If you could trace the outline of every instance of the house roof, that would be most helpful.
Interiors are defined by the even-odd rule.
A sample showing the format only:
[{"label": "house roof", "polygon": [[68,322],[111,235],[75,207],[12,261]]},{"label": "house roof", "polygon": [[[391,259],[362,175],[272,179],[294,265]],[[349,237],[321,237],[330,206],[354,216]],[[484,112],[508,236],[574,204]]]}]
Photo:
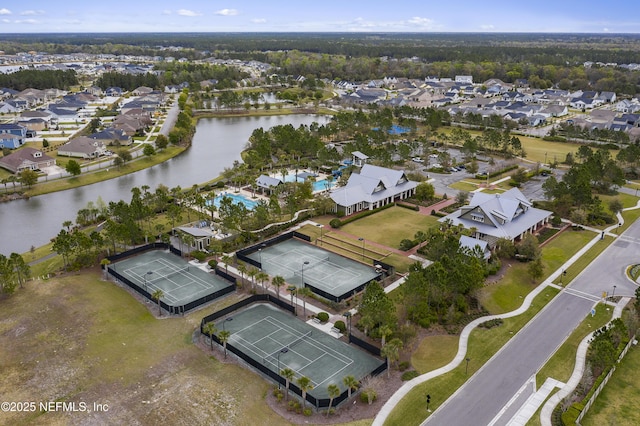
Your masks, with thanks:
[{"label": "house roof", "polygon": [[42,154],[41,157],[34,157],[34,154],[42,151],[29,147],[25,147],[4,157],[0,158],[0,162],[4,167],[14,171],[18,169],[18,167],[26,161],[29,161],[37,163],[49,161],[55,161],[52,157],[47,156],[46,154]]},{"label": "house roof", "polygon": [[266,175],[262,174],[264,175],[261,175],[257,178],[256,183],[259,187],[268,189],[279,185],[282,184],[282,180]]},{"label": "house roof", "polygon": [[[478,232],[498,238],[504,238],[513,239],[546,218],[550,216],[552,212],[532,207],[532,203],[517,188],[513,188],[501,194],[486,194],[481,192],[475,193],[469,204],[440,220],[441,221],[449,220],[455,225],[461,224],[466,228],[476,228]],[[483,213],[484,217],[489,223],[476,221],[462,216],[472,211],[479,211]]]},{"label": "house roof", "polygon": [[354,156],[359,159],[364,160],[368,159],[370,157],[365,154],[359,151],[355,151],[351,153]]},{"label": "house roof", "polygon": [[209,237],[213,235],[211,231],[205,228],[187,227],[178,227],[179,230],[184,232],[194,237],[199,238]]},{"label": "house roof", "polygon": [[461,235],[459,241],[460,246],[462,249],[475,250],[476,247],[479,247],[483,254],[485,259],[489,258],[491,255],[488,249],[488,242],[476,238],[468,237],[470,236]]},{"label": "house roof", "polygon": [[418,183],[407,180],[403,171],[396,170],[365,164],[359,173],[352,173],[346,185],[333,191],[330,196],[339,205],[348,206],[363,202],[373,203],[386,198],[395,196],[397,194],[415,188]]},{"label": "house roof", "polygon": [[69,152],[80,152],[89,154],[96,151],[97,147],[101,146],[104,147],[104,143],[99,140],[89,138],[87,137],[81,136],[70,140],[59,148],[58,151]]}]

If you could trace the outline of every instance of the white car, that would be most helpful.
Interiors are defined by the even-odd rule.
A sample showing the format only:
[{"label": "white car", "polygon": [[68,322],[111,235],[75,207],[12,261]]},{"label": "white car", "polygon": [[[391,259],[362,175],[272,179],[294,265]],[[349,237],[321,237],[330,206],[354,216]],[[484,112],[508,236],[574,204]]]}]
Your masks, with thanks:
[{"label": "white car", "polygon": [[438,158],[438,155],[436,154],[430,154],[429,157],[432,158]]},{"label": "white car", "polygon": [[424,163],[424,160],[423,159],[418,157],[415,157],[411,160],[417,163]]}]

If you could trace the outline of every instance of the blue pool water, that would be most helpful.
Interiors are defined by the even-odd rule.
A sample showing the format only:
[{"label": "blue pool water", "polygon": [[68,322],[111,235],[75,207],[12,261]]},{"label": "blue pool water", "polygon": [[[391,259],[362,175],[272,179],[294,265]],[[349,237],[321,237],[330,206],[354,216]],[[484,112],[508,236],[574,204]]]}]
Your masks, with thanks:
[{"label": "blue pool water", "polygon": [[[327,179],[322,179],[324,180],[319,180],[314,182],[312,186],[313,187],[312,191],[314,192],[323,191],[327,190]],[[295,182],[296,180],[295,174],[286,174],[284,181],[287,182]],[[331,185],[329,189],[333,188],[336,184],[335,180]],[[298,182],[302,182],[304,180],[298,176]],[[282,175],[277,176],[277,178],[281,179]]]},{"label": "blue pool water", "polygon": [[[245,197],[244,195],[229,193],[225,193],[227,194],[222,194],[218,195],[213,199],[213,203],[216,207],[220,208],[220,202],[223,197],[227,197],[231,198],[234,204],[242,204],[249,210],[253,210],[257,206],[258,202]],[[206,202],[210,203],[211,199]]]}]

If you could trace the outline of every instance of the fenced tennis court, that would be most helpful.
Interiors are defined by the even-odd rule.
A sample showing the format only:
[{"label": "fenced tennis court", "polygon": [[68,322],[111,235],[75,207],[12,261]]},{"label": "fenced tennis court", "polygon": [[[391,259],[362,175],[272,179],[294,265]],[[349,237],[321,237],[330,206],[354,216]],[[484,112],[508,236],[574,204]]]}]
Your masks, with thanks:
[{"label": "fenced tennis court", "polygon": [[[294,378],[291,382],[293,389],[297,389],[296,384],[297,379],[304,376],[309,378],[313,387],[309,392],[309,400],[317,406],[326,406],[328,399],[327,387],[331,384],[337,385],[343,393],[347,391],[342,379],[350,374],[359,380],[370,374],[376,374],[384,369],[384,361],[312,327],[270,304],[259,303],[235,312],[230,316],[215,322],[217,330],[229,330],[230,334],[227,344],[228,348],[234,352],[238,352],[251,359],[251,363],[281,383],[285,383],[284,378],[279,375],[281,371],[289,367],[294,373]],[[339,401],[345,400],[343,396]]]},{"label": "fenced tennis court", "polygon": [[292,238],[274,244],[266,245],[246,254],[246,256],[261,264],[263,270],[272,276],[279,275],[285,278],[288,283],[301,287],[305,285],[309,287],[316,293],[333,301],[339,301],[350,296],[361,289],[372,280],[379,279],[381,273],[373,267],[363,264],[318,247]]},{"label": "fenced tennis court", "polygon": [[198,305],[232,291],[235,287],[234,283],[202,270],[198,267],[190,264],[181,258],[163,250],[152,250],[119,261],[109,266],[109,272],[118,278],[126,280],[130,286],[139,288],[144,296],[151,297],[159,289],[162,293],[161,302],[166,305],[165,309],[177,313],[186,311]]}]

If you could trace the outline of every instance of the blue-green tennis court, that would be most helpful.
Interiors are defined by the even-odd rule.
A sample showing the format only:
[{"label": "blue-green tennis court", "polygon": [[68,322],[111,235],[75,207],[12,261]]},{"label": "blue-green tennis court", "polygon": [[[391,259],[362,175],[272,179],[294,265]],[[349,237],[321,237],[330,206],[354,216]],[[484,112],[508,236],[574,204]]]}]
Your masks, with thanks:
[{"label": "blue-green tennis court", "polygon": [[234,285],[234,284],[185,261],[184,259],[163,250],[154,250],[124,259],[109,266],[109,268],[114,270],[152,295],[156,290],[161,290],[163,294],[161,300],[171,306],[182,306],[207,296],[218,291]]},{"label": "blue-green tennis court", "polygon": [[338,301],[348,296],[373,280],[378,278],[381,274],[372,266],[363,264],[310,244],[293,238],[260,248],[246,255],[252,259],[260,263],[263,270],[272,276],[280,275],[289,283],[301,288],[305,284],[310,285],[312,289],[327,298]]},{"label": "blue-green tennis court", "polygon": [[347,390],[342,379],[350,374],[360,380],[381,366],[384,361],[327,334],[309,325],[269,304],[260,303],[236,312],[232,316],[216,322],[216,329],[231,332],[227,343],[278,375],[283,369],[290,368],[294,373],[293,384],[300,377],[304,376],[310,378],[313,388],[308,393],[317,399],[328,398],[327,387],[331,384],[337,385],[343,391]]}]

